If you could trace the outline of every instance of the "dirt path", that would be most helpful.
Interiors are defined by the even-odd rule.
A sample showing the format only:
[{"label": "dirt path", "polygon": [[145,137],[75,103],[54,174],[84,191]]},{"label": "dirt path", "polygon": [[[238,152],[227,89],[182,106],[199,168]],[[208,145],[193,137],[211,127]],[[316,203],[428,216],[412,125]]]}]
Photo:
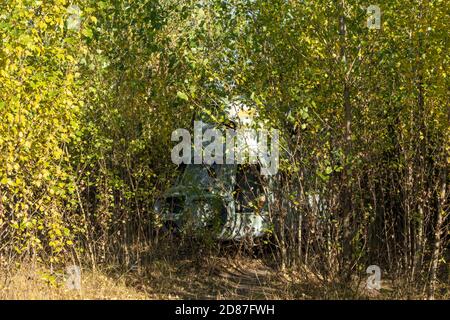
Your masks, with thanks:
[{"label": "dirt path", "polygon": [[186,261],[182,262],[177,266],[167,263],[163,269],[161,264],[154,266],[148,275],[150,279],[148,285],[150,296],[159,298],[204,299],[284,299],[288,298],[288,282],[273,270],[263,264],[260,260],[246,259],[234,260],[223,258],[214,258],[201,265]]}]

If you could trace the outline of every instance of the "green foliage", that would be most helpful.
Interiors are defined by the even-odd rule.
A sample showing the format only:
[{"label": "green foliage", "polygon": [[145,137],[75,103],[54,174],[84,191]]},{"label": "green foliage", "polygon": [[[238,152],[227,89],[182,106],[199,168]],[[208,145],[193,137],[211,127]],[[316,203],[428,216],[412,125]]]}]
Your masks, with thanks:
[{"label": "green foliage", "polygon": [[24,252],[29,253],[45,249],[50,253],[52,261],[71,244],[71,226],[64,217],[73,197],[75,178],[71,170],[70,155],[67,151],[67,145],[76,138],[79,127],[78,117],[83,104],[79,90],[80,76],[77,60],[83,47],[79,34],[67,30],[65,25],[67,1],[26,1],[14,0],[1,3],[0,30],[0,38],[3,44],[0,52],[0,116],[3,121],[0,125],[0,221],[2,228],[2,243],[11,241],[16,252],[20,254]]},{"label": "green foliage", "polygon": [[[440,200],[438,189],[448,177],[449,130],[448,121],[448,22],[444,0],[420,1],[414,4],[401,0],[378,2],[382,10],[381,30],[366,29],[366,1],[345,1],[223,0],[191,1],[159,0],[79,1],[82,22],[80,30],[68,30],[66,25],[68,1],[0,0],[0,117],[0,240],[19,253],[49,252],[53,259],[63,256],[74,242],[102,260],[119,252],[129,261],[129,248],[134,244],[149,240],[157,222],[152,211],[153,202],[177,174],[170,160],[171,132],[177,128],[190,128],[194,115],[205,114],[220,122],[224,101],[239,97],[257,107],[260,122],[281,130],[283,151],[278,199],[282,205],[275,210],[282,220],[286,211],[295,212],[289,251],[299,260],[312,248],[319,252],[317,260],[331,268],[349,246],[353,247],[350,259],[357,262],[389,253],[388,262],[393,266],[396,254],[410,268],[429,253],[437,212],[447,211],[448,205]],[[310,206],[307,199],[320,195],[321,205]]]}]

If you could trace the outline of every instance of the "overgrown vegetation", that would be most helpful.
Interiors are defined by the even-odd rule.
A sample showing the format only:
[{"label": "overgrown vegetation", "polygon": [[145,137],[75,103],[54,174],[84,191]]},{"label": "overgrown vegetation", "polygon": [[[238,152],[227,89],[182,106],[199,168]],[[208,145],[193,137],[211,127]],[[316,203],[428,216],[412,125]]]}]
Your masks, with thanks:
[{"label": "overgrown vegetation", "polygon": [[[204,113],[219,122],[224,99],[238,97],[256,106],[260,120],[281,132],[283,145],[272,217],[275,226],[268,248],[262,249],[278,271],[306,270],[321,277],[323,283],[347,283],[356,274],[364,274],[367,265],[375,264],[411,291],[430,297],[440,296],[449,283],[448,245],[449,225],[449,156],[448,7],[444,0],[377,1],[382,10],[381,30],[369,30],[366,25],[368,2],[357,0],[286,1],[282,0],[156,0],[72,1],[0,0],[0,247],[0,262],[5,269],[30,258],[55,271],[70,262],[90,268],[112,265],[128,268],[147,259],[162,245],[156,236],[159,223],[152,204],[173,181],[177,173],[170,159],[171,133],[175,128],[190,128],[195,114]],[[67,28],[68,5],[77,4],[82,12],[80,30]],[[205,256],[221,250],[221,243],[191,244],[205,247]],[[289,228],[279,228],[288,221]]]}]

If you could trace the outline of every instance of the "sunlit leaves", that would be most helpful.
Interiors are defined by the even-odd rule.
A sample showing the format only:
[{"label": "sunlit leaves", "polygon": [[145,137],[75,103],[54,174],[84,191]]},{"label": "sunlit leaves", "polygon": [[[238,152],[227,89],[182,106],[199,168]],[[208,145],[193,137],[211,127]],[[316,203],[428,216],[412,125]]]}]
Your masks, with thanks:
[{"label": "sunlit leaves", "polygon": [[11,227],[17,231],[9,234],[9,238],[1,240],[15,242],[16,251],[21,253],[32,248],[39,249],[45,243],[51,246],[55,255],[65,248],[64,239],[71,235],[66,232],[62,233],[58,231],[68,222],[63,220],[63,215],[66,210],[64,199],[73,191],[70,165],[64,147],[70,140],[77,128],[78,106],[82,104],[77,83],[79,76],[77,62],[81,44],[77,35],[72,34],[68,37],[65,29],[66,9],[67,1],[21,1],[17,0],[2,4],[0,36],[4,45],[0,52],[0,117],[5,120],[0,124],[0,161],[2,165],[0,169],[0,186],[1,202],[5,212],[5,219],[1,228]]}]

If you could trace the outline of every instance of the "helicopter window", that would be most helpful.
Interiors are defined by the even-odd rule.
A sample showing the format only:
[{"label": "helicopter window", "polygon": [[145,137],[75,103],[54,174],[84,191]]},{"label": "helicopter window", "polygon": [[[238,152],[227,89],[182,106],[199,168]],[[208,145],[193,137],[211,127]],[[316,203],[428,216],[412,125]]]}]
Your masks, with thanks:
[{"label": "helicopter window", "polygon": [[265,195],[261,180],[262,176],[260,175],[258,166],[244,166],[240,165],[238,168],[236,177],[235,196],[237,208],[237,211],[244,212],[252,212],[260,210],[265,202]]},{"label": "helicopter window", "polygon": [[190,164],[185,167],[183,172],[182,172],[180,177],[179,184],[193,185],[202,186],[208,186],[216,183],[217,179],[221,179],[221,165],[215,164],[210,165],[198,164]]},{"label": "helicopter window", "polygon": [[219,175],[220,177],[220,167],[216,164],[214,162],[214,164],[207,166],[206,165],[206,169],[208,173],[208,174],[212,179],[216,179]]}]

